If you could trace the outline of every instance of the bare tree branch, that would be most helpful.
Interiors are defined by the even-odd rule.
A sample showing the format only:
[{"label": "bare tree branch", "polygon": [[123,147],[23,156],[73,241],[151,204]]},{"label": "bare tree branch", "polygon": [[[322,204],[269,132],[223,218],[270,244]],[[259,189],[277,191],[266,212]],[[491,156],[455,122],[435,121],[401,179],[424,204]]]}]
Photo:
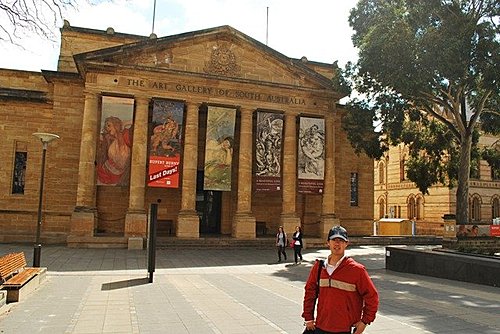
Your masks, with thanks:
[{"label": "bare tree branch", "polygon": [[34,34],[54,42],[55,41],[58,22],[61,22],[64,14],[68,9],[76,8],[78,2],[92,3],[91,0],[4,0],[0,0],[0,41],[4,41],[15,45],[22,46],[21,41],[23,37]]}]

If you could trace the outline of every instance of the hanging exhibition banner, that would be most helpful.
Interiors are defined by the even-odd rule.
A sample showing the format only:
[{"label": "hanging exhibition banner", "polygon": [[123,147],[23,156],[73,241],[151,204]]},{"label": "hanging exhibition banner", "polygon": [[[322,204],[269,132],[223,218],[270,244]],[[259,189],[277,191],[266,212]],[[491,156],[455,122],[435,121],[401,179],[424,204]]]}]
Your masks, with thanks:
[{"label": "hanging exhibition banner", "polygon": [[236,114],[236,109],[220,107],[209,106],[208,110],[206,130],[205,162],[204,163],[204,190],[231,191],[231,176],[234,140],[234,134]]},{"label": "hanging exhibition banner", "polygon": [[255,185],[254,190],[260,192],[281,191],[281,174],[282,152],[283,126],[284,115],[280,113],[258,111],[257,113],[255,145],[254,176]]},{"label": "hanging exhibition banner", "polygon": [[101,107],[101,119],[99,139],[97,145],[96,163],[97,181],[97,185],[112,186],[128,186],[130,177],[130,166],[132,146],[133,124],[134,99],[118,97],[103,96]]},{"label": "hanging exhibition banner", "polygon": [[325,124],[324,119],[320,118],[300,117],[299,122],[298,149],[298,193],[322,194],[324,186],[325,141]]},{"label": "hanging exhibition banner", "polygon": [[176,101],[157,99],[153,99],[153,105],[150,117],[151,121],[150,125],[149,144],[149,154],[148,181],[148,186],[152,187],[175,188],[179,188],[179,167],[181,159],[182,138],[181,137],[183,124],[184,110],[184,103]]}]

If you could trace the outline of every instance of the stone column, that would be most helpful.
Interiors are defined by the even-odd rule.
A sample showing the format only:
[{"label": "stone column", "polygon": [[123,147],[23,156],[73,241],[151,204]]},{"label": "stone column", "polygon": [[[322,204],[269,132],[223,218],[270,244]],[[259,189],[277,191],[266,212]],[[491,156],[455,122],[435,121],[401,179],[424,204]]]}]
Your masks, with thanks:
[{"label": "stone column", "polygon": [[255,218],[251,211],[252,197],[252,110],[241,108],[240,113],[241,113],[239,153],[238,172],[238,188],[236,213],[233,219],[232,236],[239,239],[252,239],[256,237],[255,222]]},{"label": "stone column", "polygon": [[178,216],[178,221],[176,231],[176,236],[180,238],[199,238],[199,218],[196,209],[196,184],[197,174],[198,152],[198,134],[199,104],[187,102],[187,112],[185,124],[184,139],[184,149],[182,159],[183,161],[181,199],[181,209]]},{"label": "stone column", "polygon": [[335,214],[335,165],[334,161],[335,157],[335,128],[334,119],[332,113],[328,113],[325,117],[325,164],[324,187],[322,202],[322,213],[320,223],[320,237],[326,240],[328,233],[332,226],[340,224],[340,223]]},{"label": "stone column", "polygon": [[95,165],[96,149],[98,137],[98,131],[99,95],[95,92],[84,90],[85,98],[83,115],[80,151],[76,205],[71,217],[70,232],[68,238],[68,243],[72,243],[72,237],[93,236],[97,222],[96,215],[96,192]]},{"label": "stone column", "polygon": [[145,97],[136,97],[135,100],[136,105],[133,134],[133,142],[131,158],[129,198],[129,205],[125,219],[125,237],[129,237],[128,248],[143,248],[143,241],[146,237],[147,229],[147,216],[145,208],[145,199],[146,165],[148,141],[148,123],[149,99]]},{"label": "stone column", "polygon": [[296,114],[285,114],[285,120],[283,144],[283,163],[282,168],[283,172],[282,211],[280,218],[280,224],[287,234],[293,233],[295,230],[295,226],[301,225],[300,218],[296,215],[297,162]]}]

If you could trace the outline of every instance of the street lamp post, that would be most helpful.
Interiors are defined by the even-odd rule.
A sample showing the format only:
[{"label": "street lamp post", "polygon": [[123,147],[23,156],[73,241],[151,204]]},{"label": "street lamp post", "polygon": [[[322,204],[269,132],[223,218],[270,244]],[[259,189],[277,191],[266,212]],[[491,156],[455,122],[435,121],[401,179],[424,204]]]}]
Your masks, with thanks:
[{"label": "street lamp post", "polygon": [[45,168],[46,154],[48,143],[56,139],[60,138],[58,135],[49,133],[41,133],[37,132],[32,134],[41,140],[43,148],[42,156],[41,173],[39,192],[39,199],[38,208],[37,223],[36,236],[34,248],[33,263],[33,267],[40,267],[41,247],[40,237],[41,233],[42,215],[42,205],[43,193]]}]

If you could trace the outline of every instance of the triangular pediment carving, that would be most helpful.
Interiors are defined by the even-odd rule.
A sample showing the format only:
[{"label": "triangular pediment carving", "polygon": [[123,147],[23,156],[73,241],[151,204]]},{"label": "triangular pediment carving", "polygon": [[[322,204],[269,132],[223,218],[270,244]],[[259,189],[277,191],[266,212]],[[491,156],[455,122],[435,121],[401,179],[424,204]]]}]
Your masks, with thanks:
[{"label": "triangular pediment carving", "polygon": [[212,49],[209,59],[205,62],[204,73],[226,76],[240,77],[242,75],[241,66],[237,60],[235,53],[231,50],[230,45],[226,45],[229,43],[221,43],[214,46]]},{"label": "triangular pediment carving", "polygon": [[305,87],[331,89],[331,80],[303,65],[300,60],[289,58],[232,28],[227,26],[155,39],[144,40],[134,43],[86,53],[75,56],[76,63],[82,65],[86,62],[114,64],[129,67],[139,67],[153,71],[158,70],[166,70],[211,76],[231,78]]}]

